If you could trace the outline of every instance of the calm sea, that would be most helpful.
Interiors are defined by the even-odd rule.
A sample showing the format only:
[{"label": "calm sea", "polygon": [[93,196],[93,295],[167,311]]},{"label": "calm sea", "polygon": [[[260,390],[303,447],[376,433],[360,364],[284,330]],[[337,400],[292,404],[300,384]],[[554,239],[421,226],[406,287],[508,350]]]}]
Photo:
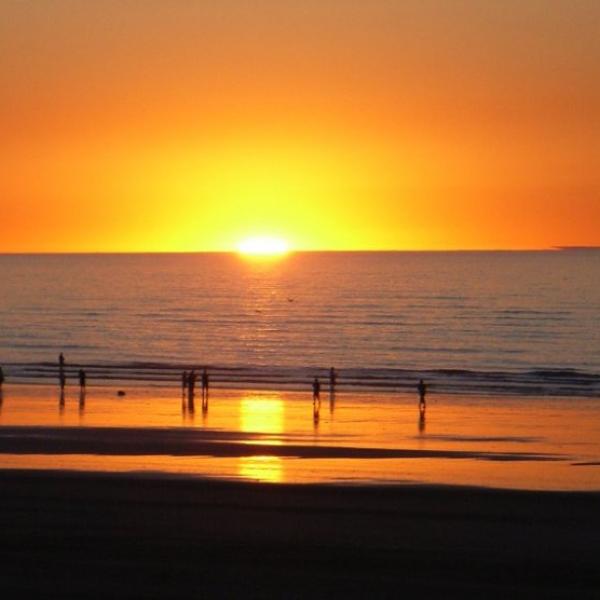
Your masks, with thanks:
[{"label": "calm sea", "polygon": [[54,376],[58,352],[63,351],[71,368],[84,364],[96,380],[136,379],[158,383],[175,379],[182,368],[209,365],[216,384],[297,387],[334,365],[340,372],[340,386],[393,389],[413,386],[415,377],[424,376],[443,391],[600,396],[600,251],[551,251],[539,252],[380,253],[298,253],[277,261],[253,261],[229,254],[136,255],[0,255],[0,362],[9,378],[30,380]]}]

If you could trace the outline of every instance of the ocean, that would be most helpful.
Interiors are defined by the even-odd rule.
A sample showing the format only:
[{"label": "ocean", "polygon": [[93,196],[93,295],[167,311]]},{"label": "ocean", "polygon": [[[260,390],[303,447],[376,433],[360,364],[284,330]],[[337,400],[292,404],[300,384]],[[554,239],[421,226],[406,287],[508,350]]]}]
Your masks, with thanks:
[{"label": "ocean", "polygon": [[600,251],[542,251],[534,252],[367,252],[297,253],[275,260],[253,260],[233,254],[9,255],[0,255],[0,361],[8,380],[33,382],[55,377],[58,352],[63,352],[72,371],[84,365],[92,382],[138,381],[158,385],[177,380],[182,369],[209,366],[215,386],[296,389],[307,387],[315,375],[325,377],[331,365],[338,370],[340,388],[393,391],[412,388],[420,376],[442,392],[595,397],[600,396]]}]

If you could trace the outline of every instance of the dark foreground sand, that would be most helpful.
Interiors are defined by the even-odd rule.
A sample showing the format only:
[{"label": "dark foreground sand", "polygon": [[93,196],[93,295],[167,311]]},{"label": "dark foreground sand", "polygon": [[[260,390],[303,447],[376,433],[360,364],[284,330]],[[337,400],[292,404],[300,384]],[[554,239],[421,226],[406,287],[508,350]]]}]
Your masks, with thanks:
[{"label": "dark foreground sand", "polygon": [[152,476],[18,471],[0,471],[0,579],[3,598],[44,597],[78,598],[313,597],[359,597],[598,598],[600,594],[600,493],[537,493],[429,486],[353,487],[267,485]]}]

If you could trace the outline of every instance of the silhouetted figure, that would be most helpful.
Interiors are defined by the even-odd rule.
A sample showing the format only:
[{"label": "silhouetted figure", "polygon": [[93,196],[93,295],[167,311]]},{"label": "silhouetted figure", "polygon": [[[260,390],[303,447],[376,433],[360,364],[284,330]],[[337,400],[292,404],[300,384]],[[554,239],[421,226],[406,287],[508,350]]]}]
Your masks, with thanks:
[{"label": "silhouetted figure", "polygon": [[5,380],[5,376],[2,368],[0,365],[0,388],[1,388]]},{"label": "silhouetted figure", "polygon": [[195,370],[193,370],[189,373],[188,380],[188,398],[191,402],[192,401],[194,396],[195,390],[196,378],[197,378]]},{"label": "silhouetted figure", "polygon": [[59,355],[59,382],[61,389],[65,389],[64,388],[66,384],[65,363],[65,359],[63,354],[62,351]]},{"label": "silhouetted figure", "polygon": [[192,370],[188,376],[188,410],[190,415],[193,415],[195,411],[195,405],[194,401],[195,397],[195,388],[197,376],[195,370]]},{"label": "silhouetted figure", "polygon": [[329,371],[329,378],[330,394],[332,397],[335,393],[335,391],[337,380],[337,373],[334,367],[331,367]]},{"label": "silhouetted figure", "polygon": [[80,393],[81,392],[85,394],[86,388],[86,374],[84,370],[80,369],[78,372],[78,377],[80,389]]},{"label": "silhouetted figure", "polygon": [[315,376],[313,383],[312,388],[313,386],[313,401],[316,402],[320,402],[320,393],[321,385],[318,378],[316,377]]},{"label": "silhouetted figure", "polygon": [[417,388],[419,395],[419,408],[420,412],[424,412],[426,408],[426,399],[427,387],[422,378],[418,384]]},{"label": "silhouetted figure", "polygon": [[64,370],[60,368],[59,373],[59,380],[60,387],[63,392],[66,385],[66,375]]},{"label": "silhouetted figure", "polygon": [[201,375],[201,380],[202,392],[203,396],[208,396],[209,384],[209,376],[206,368],[204,368]]},{"label": "silhouetted figure", "polygon": [[183,371],[181,378],[181,381],[182,395],[185,395],[186,390],[188,386],[188,380],[189,376],[187,371]]}]

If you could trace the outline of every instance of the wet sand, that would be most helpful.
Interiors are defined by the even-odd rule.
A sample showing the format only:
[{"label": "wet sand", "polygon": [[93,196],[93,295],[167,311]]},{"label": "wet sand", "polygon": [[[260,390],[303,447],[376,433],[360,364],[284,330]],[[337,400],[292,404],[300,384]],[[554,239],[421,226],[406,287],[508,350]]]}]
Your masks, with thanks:
[{"label": "wet sand", "polygon": [[432,395],[425,418],[420,419],[414,395],[366,394],[339,394],[332,404],[324,394],[318,421],[314,419],[310,393],[245,390],[215,390],[205,411],[199,397],[193,412],[177,388],[157,388],[129,385],[124,400],[116,396],[117,388],[91,385],[83,403],[75,386],[69,387],[62,399],[54,385],[6,385],[0,407],[0,468],[127,472],[142,471],[280,483],[309,483],[360,484],[417,483],[480,486],[513,489],[561,491],[600,491],[600,406],[595,399],[547,398],[469,397]]},{"label": "wet sand", "polygon": [[476,597],[596,598],[600,583],[600,493],[530,492],[442,486],[355,486],[259,484],[149,475],[0,470],[0,576],[4,597],[118,598],[249,597]]}]

